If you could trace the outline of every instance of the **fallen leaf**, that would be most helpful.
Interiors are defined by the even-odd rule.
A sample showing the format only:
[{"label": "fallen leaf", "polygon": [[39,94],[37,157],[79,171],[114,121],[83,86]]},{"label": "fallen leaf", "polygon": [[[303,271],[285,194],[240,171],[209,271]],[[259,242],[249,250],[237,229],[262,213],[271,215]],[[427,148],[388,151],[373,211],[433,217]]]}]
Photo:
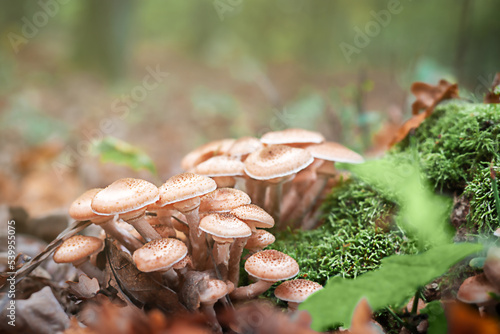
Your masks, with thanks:
[{"label": "fallen leaf", "polygon": [[500,328],[498,325],[496,320],[488,317],[480,317],[479,313],[469,306],[459,303],[450,303],[445,305],[445,311],[448,322],[448,333],[459,334],[496,334],[500,333]]},{"label": "fallen leaf", "polygon": [[496,75],[493,81],[491,89],[488,91],[484,98],[484,103],[500,103],[500,72],[495,74]]},{"label": "fallen leaf", "polygon": [[180,295],[181,300],[188,310],[193,311],[200,307],[200,291],[201,291],[207,288],[208,281],[211,277],[205,272],[189,271],[186,275],[185,279],[181,288]]},{"label": "fallen leaf", "polygon": [[359,302],[354,310],[351,323],[351,326],[348,331],[352,334],[379,334],[381,330],[378,330],[379,325],[372,320],[372,310],[366,298],[362,298]]},{"label": "fallen leaf", "polygon": [[80,274],[78,282],[67,282],[69,292],[73,294],[80,299],[88,299],[93,298],[97,294],[100,289],[99,283],[96,278],[90,278],[84,274]]}]

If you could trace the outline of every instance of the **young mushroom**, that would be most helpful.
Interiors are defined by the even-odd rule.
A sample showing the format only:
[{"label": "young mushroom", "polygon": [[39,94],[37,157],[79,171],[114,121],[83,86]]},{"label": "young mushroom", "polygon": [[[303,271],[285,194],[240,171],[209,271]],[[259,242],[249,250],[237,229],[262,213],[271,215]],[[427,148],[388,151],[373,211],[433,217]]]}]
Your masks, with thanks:
[{"label": "young mushroom", "polygon": [[298,128],[291,128],[280,131],[276,131],[265,133],[261,138],[261,142],[268,145],[273,145],[280,144],[294,147],[303,148],[314,144],[318,144],[323,143],[325,139],[321,133],[302,129]]},{"label": "young mushroom", "polygon": [[244,247],[245,249],[249,250],[250,254],[253,254],[258,252],[262,250],[266,247],[275,242],[275,236],[271,233],[264,230],[257,230],[257,231],[252,234],[252,235],[247,241]]},{"label": "young mushroom", "polygon": [[90,277],[95,277],[100,283],[104,279],[103,272],[89,262],[90,256],[99,252],[103,247],[103,242],[100,238],[79,235],[75,235],[62,243],[55,251],[53,257],[54,262],[59,263],[72,263],[77,268],[81,270]]},{"label": "young mushroom", "polygon": [[189,238],[193,261],[195,268],[202,266],[205,262],[206,252],[206,242],[199,228],[200,216],[199,218],[200,197],[215,190],[217,184],[210,178],[192,173],[181,173],[170,178],[159,188],[160,194],[160,198],[157,203],[160,206],[172,205],[186,217],[189,228]]},{"label": "young mushroom", "polygon": [[256,278],[258,282],[245,286],[236,288],[230,295],[231,298],[236,300],[251,299],[256,297],[266,291],[276,282],[289,279],[295,277],[299,271],[299,266],[295,260],[289,256],[281,252],[274,250],[265,250],[252,255],[245,263],[245,269],[248,274]]},{"label": "young mushroom", "polygon": [[300,303],[304,302],[310,295],[317,291],[321,290],[323,287],[318,283],[303,279],[297,279],[293,280],[290,280],[282,283],[275,289],[274,294],[277,298],[288,302],[288,311],[296,311]]},{"label": "young mushroom", "polygon": [[457,299],[462,302],[470,304],[476,304],[480,309],[481,313],[494,314],[497,301],[492,297],[492,293],[499,294],[498,288],[494,286],[491,282],[489,282],[485,274],[480,274],[468,278],[463,282],[458,291],[457,295]]},{"label": "young mushroom", "polygon": [[251,203],[250,197],[243,191],[231,188],[219,188],[212,192],[207,194],[201,198],[200,207],[200,212],[228,212],[237,207]]},{"label": "young mushroom", "polygon": [[235,139],[223,139],[210,142],[202,146],[197,148],[189,153],[182,159],[181,164],[182,169],[186,171],[205,161],[214,156],[225,154],[233,144],[235,141]]},{"label": "young mushroom", "polygon": [[114,182],[107,187],[96,194],[92,200],[91,206],[94,213],[101,215],[107,215],[109,216],[118,214],[120,218],[133,226],[143,237],[147,241],[162,238],[144,218],[147,206],[155,202],[159,199],[159,195],[158,188],[153,184],[144,180],[131,178],[123,178]]},{"label": "young mushroom", "polygon": [[85,192],[72,203],[69,209],[69,214],[74,220],[81,221],[89,220],[94,224],[99,226],[108,234],[123,245],[131,252],[142,246],[142,242],[141,242],[127,231],[119,227],[116,221],[116,215],[112,216],[106,216],[98,215],[92,211],[91,204],[92,200],[96,194],[102,190],[101,188],[94,188]]},{"label": "young mushroom", "polygon": [[200,309],[207,317],[210,324],[212,328],[212,333],[222,333],[222,329],[218,321],[213,305],[220,299],[227,295],[229,291],[228,286],[223,281],[215,279],[210,279],[207,283],[207,287],[200,292]]},{"label": "young mushroom", "polygon": [[217,184],[218,188],[229,187],[233,187],[236,181],[234,177],[242,177],[244,174],[244,163],[237,159],[231,158],[227,156],[215,156],[201,163],[189,171],[197,174],[202,175],[213,178]]}]

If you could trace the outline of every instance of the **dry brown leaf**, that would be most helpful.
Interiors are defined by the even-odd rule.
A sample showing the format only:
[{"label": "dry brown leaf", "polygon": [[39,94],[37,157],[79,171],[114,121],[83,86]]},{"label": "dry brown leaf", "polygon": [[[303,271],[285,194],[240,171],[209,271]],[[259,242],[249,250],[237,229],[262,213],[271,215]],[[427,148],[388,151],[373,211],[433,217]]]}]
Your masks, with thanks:
[{"label": "dry brown leaf", "polygon": [[200,307],[200,291],[206,289],[210,276],[205,272],[191,271],[187,273],[180,292],[180,297],[183,303],[187,308],[189,310],[194,311]]},{"label": "dry brown leaf", "polygon": [[372,320],[372,311],[370,306],[368,302],[364,297],[358,303],[354,311],[352,319],[350,328],[349,329],[349,333],[354,334],[381,334],[381,328],[379,324]]},{"label": "dry brown leaf", "polygon": [[497,72],[493,81],[491,89],[486,94],[484,99],[484,103],[500,103],[500,94],[496,94],[495,91],[500,85],[500,71],[498,74]]},{"label": "dry brown leaf", "polygon": [[96,332],[91,329],[87,327],[82,327],[78,321],[76,317],[71,317],[70,320],[70,325],[64,332],[64,334],[95,334]]},{"label": "dry brown leaf", "polygon": [[460,303],[449,303],[445,305],[446,316],[448,321],[448,333],[459,334],[496,334],[500,333],[500,328],[496,320],[488,317],[480,317],[479,313],[471,307]]},{"label": "dry brown leaf", "polygon": [[88,299],[93,298],[97,294],[100,289],[99,283],[96,278],[90,278],[84,274],[80,274],[78,282],[67,282],[69,292],[73,294],[80,299]]}]

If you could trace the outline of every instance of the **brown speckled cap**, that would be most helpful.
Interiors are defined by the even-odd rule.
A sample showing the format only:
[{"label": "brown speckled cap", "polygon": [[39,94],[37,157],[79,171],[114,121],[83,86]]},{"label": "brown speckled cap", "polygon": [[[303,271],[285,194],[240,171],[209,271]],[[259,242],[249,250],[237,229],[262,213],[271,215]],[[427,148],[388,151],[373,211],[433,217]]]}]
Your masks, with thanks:
[{"label": "brown speckled cap", "polygon": [[159,195],[158,188],[153,184],[144,180],[131,178],[123,178],[114,182],[107,187],[96,194],[93,199],[91,205],[92,209],[96,214],[107,215],[121,214],[140,209],[159,200]]},{"label": "brown speckled cap", "polygon": [[186,266],[191,267],[192,267],[192,259],[190,255],[186,255],[182,260],[176,263],[172,266],[172,268],[177,270],[185,268]]},{"label": "brown speckled cap", "polygon": [[292,144],[315,143],[322,143],[325,139],[320,133],[297,128],[292,128],[279,131],[275,131],[264,134],[261,138],[261,142],[269,145],[274,144]]},{"label": "brown speckled cap", "polygon": [[160,198],[157,203],[158,205],[163,206],[201,196],[215,190],[217,186],[215,181],[208,177],[192,173],[182,173],[171,177],[159,188]]},{"label": "brown speckled cap", "polygon": [[100,216],[93,212],[91,206],[92,200],[96,194],[102,190],[102,188],[95,188],[86,191],[74,201],[71,205],[69,209],[69,215],[74,219],[78,221],[92,220],[98,218],[104,218],[109,219],[109,217]]},{"label": "brown speckled cap", "polygon": [[252,204],[243,205],[231,210],[230,213],[237,217],[239,219],[245,222],[251,223],[254,227],[263,228],[271,228],[274,226],[275,222],[272,216],[268,214],[265,210],[256,205]]},{"label": "brown speckled cap", "polygon": [[497,289],[488,281],[485,274],[480,274],[475,276],[470,277],[465,280],[460,287],[457,294],[457,299],[465,303],[472,303],[476,304],[481,303],[485,303],[493,299],[490,293],[498,293]]},{"label": "brown speckled cap", "polygon": [[207,283],[206,289],[200,291],[200,303],[215,303],[219,299],[225,296],[228,292],[228,288],[225,282],[215,279],[210,279]]},{"label": "brown speckled cap", "polygon": [[306,148],[307,151],[310,152],[313,157],[324,160],[356,164],[363,163],[364,161],[363,157],[357,153],[351,150],[340,144],[333,142],[327,142],[317,145],[313,145]]},{"label": "brown speckled cap", "polygon": [[310,295],[317,291],[321,290],[323,287],[318,283],[303,279],[295,279],[297,280],[292,280],[281,283],[276,289],[274,293],[276,297],[282,300],[290,302],[301,303],[307,299]]},{"label": "brown speckled cap", "polygon": [[310,153],[305,150],[281,145],[270,145],[254,152],[249,155],[245,161],[245,171],[248,176],[258,180],[267,180],[291,175],[298,172],[311,164],[314,160]]},{"label": "brown speckled cap", "polygon": [[244,175],[244,163],[237,159],[226,156],[217,156],[209,159],[201,163],[195,167],[191,171],[194,173],[211,177],[220,176],[237,176]]},{"label": "brown speckled cap", "polygon": [[243,137],[236,140],[233,144],[228,151],[228,155],[235,157],[240,157],[251,153],[259,149],[263,146],[262,142],[258,139],[254,137]]},{"label": "brown speckled cap", "polygon": [[251,237],[247,240],[247,242],[244,248],[249,250],[256,249],[262,249],[275,242],[275,236],[271,233],[264,230],[257,230],[257,231],[253,233]]},{"label": "brown speckled cap", "polygon": [[251,234],[251,230],[248,225],[234,216],[228,213],[213,213],[204,217],[200,222],[199,226],[200,230],[217,237],[224,238],[238,238],[249,237]]},{"label": "brown speckled cap", "polygon": [[144,272],[149,272],[163,270],[167,270],[186,256],[188,251],[187,246],[182,241],[171,238],[164,238],[151,241],[135,251],[133,255],[133,259],[138,269]]},{"label": "brown speckled cap", "polygon": [[243,191],[231,188],[219,188],[212,192],[205,195],[201,199],[200,206],[199,208],[200,212],[207,212],[211,211],[218,212],[227,212],[239,206],[248,204],[252,203],[250,197]]},{"label": "brown speckled cap", "polygon": [[184,170],[188,170],[194,167],[200,163],[214,156],[224,154],[228,151],[235,141],[235,139],[223,139],[210,142],[202,146],[201,146],[187,154],[181,161],[181,166]]},{"label": "brown speckled cap", "polygon": [[58,247],[53,256],[54,261],[57,263],[70,263],[82,260],[91,255],[101,250],[103,246],[103,242],[100,238],[79,235],[75,235],[65,241]]},{"label": "brown speckled cap", "polygon": [[248,274],[264,281],[275,282],[292,278],[298,274],[299,270],[299,266],[295,260],[289,256],[281,252],[274,250],[265,250],[260,252],[256,253],[249,257],[245,264],[245,269],[248,273]]}]

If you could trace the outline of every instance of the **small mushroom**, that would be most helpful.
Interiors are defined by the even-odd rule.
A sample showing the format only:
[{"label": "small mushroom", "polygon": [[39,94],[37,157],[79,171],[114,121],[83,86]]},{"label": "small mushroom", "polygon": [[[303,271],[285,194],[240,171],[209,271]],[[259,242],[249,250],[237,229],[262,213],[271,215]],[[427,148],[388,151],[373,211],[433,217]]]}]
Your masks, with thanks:
[{"label": "small mushroom", "polygon": [[249,250],[250,254],[253,254],[262,250],[266,247],[275,242],[275,236],[271,233],[264,230],[257,230],[257,231],[253,233],[251,237],[248,239],[246,244],[244,248],[248,250]]},{"label": "small mushroom", "polygon": [[250,197],[243,191],[231,188],[219,188],[212,192],[205,195],[201,198],[200,208],[200,212],[228,212],[237,207],[251,203]]},{"label": "small mushroom", "polygon": [[225,296],[229,291],[228,286],[223,281],[215,279],[210,279],[207,283],[207,287],[200,292],[200,309],[207,317],[210,324],[212,328],[212,333],[222,333],[222,329],[219,323],[213,306],[217,301]]},{"label": "small mushroom", "polygon": [[53,257],[54,262],[59,263],[72,263],[77,268],[81,270],[90,277],[95,277],[99,282],[103,282],[103,272],[89,262],[90,256],[99,252],[103,247],[103,242],[100,238],[79,235],[75,235],[62,243],[55,251]]},{"label": "small mushroom", "polygon": [[476,304],[481,310],[485,310],[485,312],[490,314],[494,314],[494,306],[498,303],[491,295],[492,292],[498,294],[498,289],[490,282],[488,280],[485,274],[480,274],[475,276],[470,277],[465,280],[460,287],[457,294],[457,299],[465,303]]},{"label": "small mushroom", "polygon": [[235,141],[235,139],[223,139],[210,142],[202,146],[197,148],[189,153],[183,158],[181,162],[181,166],[185,171],[189,170],[204,161],[205,161],[214,156],[225,154],[233,144]]},{"label": "small mushroom", "polygon": [[310,145],[323,143],[325,139],[321,133],[302,129],[298,128],[290,128],[285,130],[268,132],[261,137],[261,142],[268,145],[274,145],[279,144],[302,148]]},{"label": "small mushroom", "polygon": [[281,252],[274,250],[265,250],[252,255],[245,263],[245,269],[248,274],[256,278],[258,282],[245,286],[236,288],[230,295],[231,298],[236,300],[251,299],[261,294],[267,290],[276,282],[289,279],[295,277],[299,271],[299,267],[296,261],[289,256]]},{"label": "small mushroom", "polygon": [[310,295],[317,291],[321,290],[323,287],[318,283],[303,279],[298,279],[294,280],[290,280],[282,283],[275,289],[274,293],[277,298],[288,302],[288,311],[296,311],[300,303],[304,302]]}]

